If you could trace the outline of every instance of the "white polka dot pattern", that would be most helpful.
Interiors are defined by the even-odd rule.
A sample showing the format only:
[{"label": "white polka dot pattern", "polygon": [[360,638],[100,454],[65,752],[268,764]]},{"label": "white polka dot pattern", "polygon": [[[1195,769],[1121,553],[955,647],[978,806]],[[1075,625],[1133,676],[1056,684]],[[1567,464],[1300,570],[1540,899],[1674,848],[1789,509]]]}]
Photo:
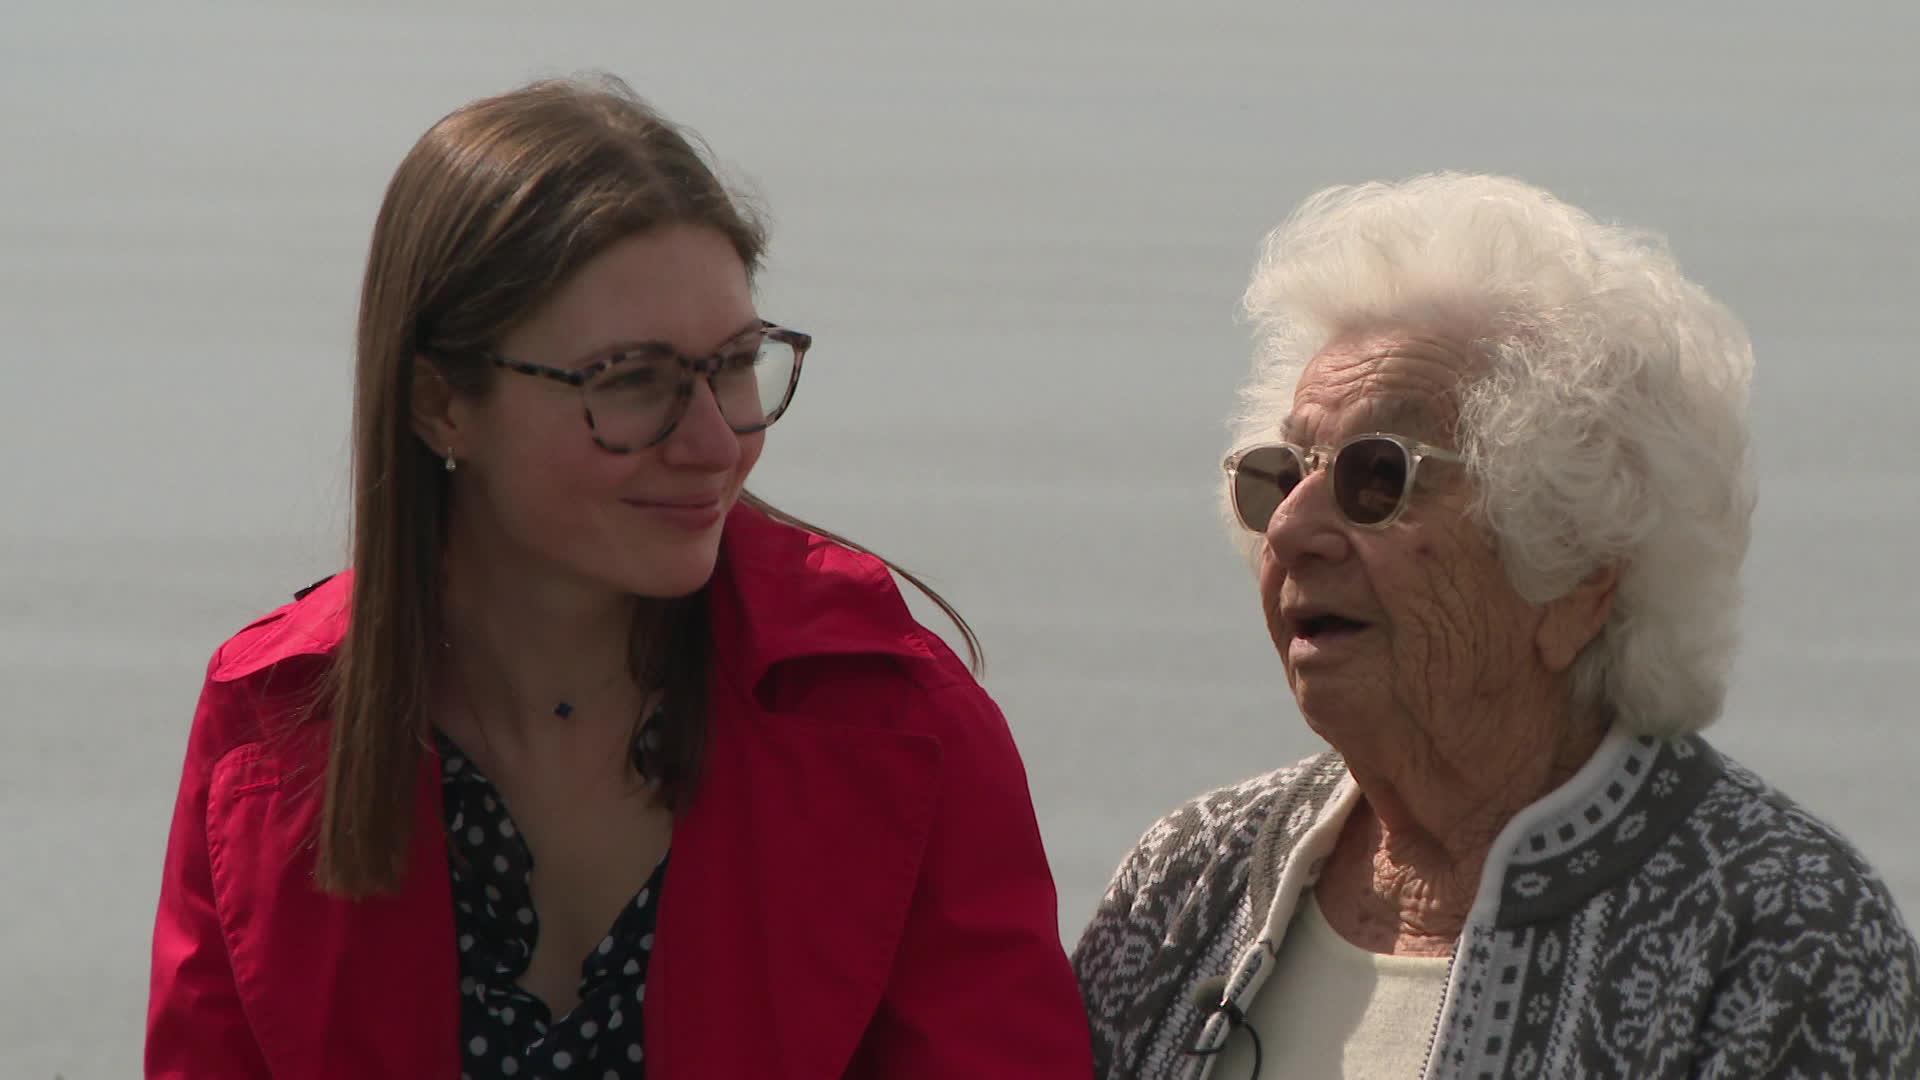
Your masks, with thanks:
[{"label": "white polka dot pattern", "polygon": [[493,786],[444,734],[437,733],[442,762],[442,785],[459,957],[463,1075],[477,1077],[587,1075],[609,1080],[642,1080],[645,1057],[640,1008],[623,1008],[623,1004],[644,1002],[646,977],[667,861],[664,857],[607,934],[583,960],[577,1007],[554,1019],[543,1002],[519,987],[540,931],[529,882],[534,859]]}]

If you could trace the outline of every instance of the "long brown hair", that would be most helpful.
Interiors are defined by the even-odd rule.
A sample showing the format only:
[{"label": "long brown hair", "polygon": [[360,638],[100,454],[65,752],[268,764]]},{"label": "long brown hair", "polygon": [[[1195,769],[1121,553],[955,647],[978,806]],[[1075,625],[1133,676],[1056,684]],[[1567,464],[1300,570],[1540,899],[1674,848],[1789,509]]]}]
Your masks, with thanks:
[{"label": "long brown hair", "polygon": [[[484,396],[492,386],[493,368],[476,358],[553,296],[583,265],[621,239],[668,224],[695,224],[715,229],[728,239],[752,276],[766,246],[764,228],[716,177],[690,136],[646,105],[622,81],[601,75],[593,79],[544,81],[467,105],[437,122],[410,150],[391,181],[375,223],[358,323],[353,468],[352,619],[316,706],[333,717],[316,875],[323,890],[353,898],[395,890],[404,874],[413,818],[414,783],[429,729],[430,682],[442,634],[442,556],[447,524],[447,472],[412,429],[412,392],[421,356],[457,395]],[[668,806],[680,806],[697,777],[705,724],[705,590],[668,606],[668,617],[648,634],[637,624],[631,650],[634,677],[672,702],[648,755],[648,768]],[[977,671],[982,658],[976,637],[954,608],[911,574],[892,566],[954,620]],[[862,548],[746,496],[769,516]]]}]

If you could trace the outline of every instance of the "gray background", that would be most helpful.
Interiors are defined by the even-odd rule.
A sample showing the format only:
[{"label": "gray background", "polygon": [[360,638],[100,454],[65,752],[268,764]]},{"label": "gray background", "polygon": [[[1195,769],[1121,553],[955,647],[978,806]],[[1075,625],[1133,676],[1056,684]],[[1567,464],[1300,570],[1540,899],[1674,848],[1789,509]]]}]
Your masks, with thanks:
[{"label": "gray background", "polygon": [[800,396],[755,475],[760,492],[923,571],[972,618],[991,651],[990,685],[1015,726],[1061,891],[1063,935],[1077,934],[1118,857],[1155,816],[1195,792],[1311,752],[1258,618],[1251,582],[1217,527],[1211,500],[1226,411],[1249,350],[1233,308],[1262,233],[1321,185],[1449,167],[1516,173],[1603,215],[1666,230],[1684,265],[1750,322],[1760,361],[1754,417],[1762,481],[1741,660],[1720,744],[1852,835],[1915,909],[1913,677],[1920,652],[1913,565],[1920,496],[1914,470],[1916,223],[1916,6],[1740,4],[1447,7],[981,2],[925,10],[832,1],[762,10],[713,3],[577,5],[537,14],[523,4],[6,6],[0,30],[0,667],[0,1077],[110,1077],[137,1073],[151,912],[183,741],[206,655],[227,632],[341,562],[351,329],[364,247],[384,182],[414,138],[452,106],[534,76],[605,66],[702,134],[771,209],[776,233],[761,310],[819,337]]}]

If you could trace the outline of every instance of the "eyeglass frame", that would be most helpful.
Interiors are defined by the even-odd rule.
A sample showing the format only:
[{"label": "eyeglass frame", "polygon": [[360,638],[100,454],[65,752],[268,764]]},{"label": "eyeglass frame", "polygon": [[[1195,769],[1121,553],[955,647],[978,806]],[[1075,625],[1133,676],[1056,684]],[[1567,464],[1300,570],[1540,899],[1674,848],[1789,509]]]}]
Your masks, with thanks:
[{"label": "eyeglass frame", "polygon": [[[1342,520],[1352,527],[1367,530],[1383,530],[1398,521],[1410,503],[1421,463],[1428,458],[1449,463],[1464,464],[1466,459],[1459,453],[1388,432],[1370,432],[1355,435],[1334,446],[1323,444],[1306,447],[1288,441],[1275,441],[1253,444],[1236,449],[1223,460],[1222,467],[1227,474],[1228,494],[1238,524],[1257,535],[1264,535],[1266,529],[1248,526],[1235,494],[1238,466],[1246,456],[1256,451],[1279,448],[1291,451],[1301,463],[1302,475],[1295,489],[1320,471],[1330,471],[1341,452],[1362,441],[1373,439],[1385,440],[1399,447],[1408,456],[1408,470],[1401,493],[1392,511],[1380,521],[1371,523],[1356,522],[1335,497],[1335,508]],[[1274,512],[1292,495],[1292,490],[1282,494]]]},{"label": "eyeglass frame", "polygon": [[[585,395],[588,382],[640,349],[631,346],[617,347],[600,359],[579,368],[562,368],[511,359],[495,352],[484,350],[472,354],[506,370],[564,383],[581,391],[583,413],[592,441],[604,451],[621,455],[655,447],[669,438],[685,415],[696,379],[706,379],[711,393],[713,379],[726,357],[720,352],[704,357],[687,356],[661,343],[649,343],[646,348],[659,354],[672,356],[679,363],[683,376],[675,392],[675,402],[661,431],[650,440],[632,447],[615,447],[602,438]],[[794,349],[794,365],[778,407],[763,416],[759,422],[745,428],[727,424],[735,434],[746,435],[764,431],[785,414],[796,392],[806,354],[813,342],[812,335],[762,320],[756,329],[765,337]],[[744,330],[732,340],[737,340],[752,331]]]}]

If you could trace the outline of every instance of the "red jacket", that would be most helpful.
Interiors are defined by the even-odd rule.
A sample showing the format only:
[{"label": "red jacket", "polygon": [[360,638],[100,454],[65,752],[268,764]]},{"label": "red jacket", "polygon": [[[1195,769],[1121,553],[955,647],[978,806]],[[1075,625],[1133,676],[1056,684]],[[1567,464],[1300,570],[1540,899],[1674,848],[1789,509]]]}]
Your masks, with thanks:
[{"label": "red jacket", "polygon": [[[644,1009],[648,1077],[659,1079],[744,1077],[1084,1078],[1092,1074],[1088,1028],[1057,930],[1056,899],[1019,758],[1001,714],[946,647],[912,620],[882,564],[741,507],[729,519],[711,597],[714,642],[709,740],[696,795],[677,819]],[[215,1080],[240,1077],[453,1080],[459,1073],[457,968],[436,759],[421,762],[410,865],[399,894],[355,903],[320,894],[312,879],[326,740],[323,722],[292,726],[345,629],[351,586],[344,573],[240,632],[215,652],[195,718],[165,864],[155,936],[146,1057],[147,1076]]]}]

